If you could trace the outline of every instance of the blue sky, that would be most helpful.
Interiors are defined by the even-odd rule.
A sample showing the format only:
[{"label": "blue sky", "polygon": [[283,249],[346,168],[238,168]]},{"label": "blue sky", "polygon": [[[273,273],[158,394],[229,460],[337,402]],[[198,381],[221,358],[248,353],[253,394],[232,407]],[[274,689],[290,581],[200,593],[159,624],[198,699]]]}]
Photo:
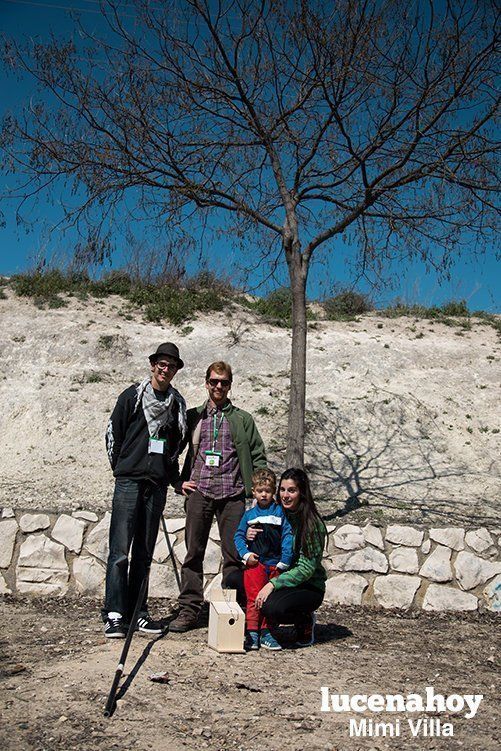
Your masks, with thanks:
[{"label": "blue sky", "polygon": [[[396,262],[391,269],[394,284],[391,289],[380,290],[375,296],[379,304],[387,304],[398,296],[408,302],[435,306],[451,299],[466,299],[471,310],[501,311],[501,268],[493,252],[477,258],[472,254],[466,254],[452,267],[450,280],[442,280],[433,272],[427,272],[421,263],[405,264]],[[28,233],[16,225],[15,210],[17,203],[11,200],[0,203],[6,227],[0,228],[0,274],[8,275],[31,269],[44,254],[54,258],[61,257],[76,241],[75,235],[70,232],[63,235],[57,230],[49,234],[59,215],[57,207],[41,201],[30,215],[31,227]],[[70,33],[74,24],[68,12],[72,8],[82,11],[82,18],[98,30],[101,25],[98,2],[94,0],[79,0],[73,3],[60,0],[45,3],[38,0],[0,0],[0,20],[3,34],[17,39],[32,38],[46,39],[51,29],[61,36]],[[311,271],[308,292],[310,299],[331,294],[333,282],[343,286],[352,286],[368,291],[367,285],[357,282],[349,263],[351,256],[350,250],[340,240],[336,246],[335,260],[331,258],[324,263],[315,263]],[[33,92],[33,85],[27,81],[17,81],[2,71],[2,116],[8,109],[17,111],[28,103]],[[225,269],[229,269],[227,249],[216,244],[209,256],[209,266],[219,271],[217,258],[225,251]],[[0,194],[4,194],[14,183],[13,175],[0,174]],[[149,237],[145,225],[137,224],[133,230],[138,241]],[[251,279],[251,284],[259,284],[263,276],[256,272]],[[119,248],[126,241],[117,230],[116,243]],[[257,290],[266,293],[274,283],[270,282]],[[283,268],[275,284],[287,279]],[[187,266],[190,272],[196,270],[196,260]],[[118,252],[114,262],[119,266],[123,259]],[[239,257],[235,252],[232,257],[238,265]]]}]

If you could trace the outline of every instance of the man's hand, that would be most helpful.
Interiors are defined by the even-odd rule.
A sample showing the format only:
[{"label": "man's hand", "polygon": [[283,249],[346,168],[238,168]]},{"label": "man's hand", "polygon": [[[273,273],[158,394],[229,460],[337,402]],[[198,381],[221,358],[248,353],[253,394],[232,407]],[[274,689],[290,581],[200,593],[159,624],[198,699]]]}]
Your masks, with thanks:
[{"label": "man's hand", "polygon": [[259,556],[254,553],[250,553],[245,562],[247,567],[251,568],[257,566],[259,562]]},{"label": "man's hand", "polygon": [[263,532],[263,529],[259,528],[256,528],[252,526],[248,526],[246,533],[246,539],[249,541],[253,541],[259,533]]},{"label": "man's hand", "polygon": [[181,487],[183,496],[187,496],[192,492],[194,492],[197,488],[196,482],[188,480],[190,481],[184,481]]},{"label": "man's hand", "polygon": [[272,582],[268,582],[259,592],[256,597],[254,606],[257,610],[261,608],[263,604],[274,589]]}]

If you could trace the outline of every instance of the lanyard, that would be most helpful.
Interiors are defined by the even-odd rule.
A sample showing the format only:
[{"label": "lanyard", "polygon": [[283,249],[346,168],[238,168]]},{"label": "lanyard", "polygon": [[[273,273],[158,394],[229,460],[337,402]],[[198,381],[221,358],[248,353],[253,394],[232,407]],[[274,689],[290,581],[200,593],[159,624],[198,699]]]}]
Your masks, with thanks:
[{"label": "lanyard", "polygon": [[218,425],[217,422],[217,414],[218,413],[214,414],[213,423],[213,440],[212,449],[214,452],[216,444],[216,443],[220,430],[222,423],[224,419],[224,414],[221,413],[221,417]]}]

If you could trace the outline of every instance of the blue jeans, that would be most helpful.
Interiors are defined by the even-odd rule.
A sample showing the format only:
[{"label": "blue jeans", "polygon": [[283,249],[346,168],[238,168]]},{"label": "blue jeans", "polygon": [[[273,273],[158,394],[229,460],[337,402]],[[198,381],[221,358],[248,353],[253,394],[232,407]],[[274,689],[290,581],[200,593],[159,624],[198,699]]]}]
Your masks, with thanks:
[{"label": "blue jeans", "polygon": [[[104,606],[105,615],[109,612],[120,612],[127,622],[132,615],[144,577],[147,572],[152,560],[161,517],[166,501],[166,485],[160,486],[145,480],[135,480],[128,478],[116,478],[113,498],[109,542],[109,555],[107,564],[105,601]],[[147,614],[147,601],[148,591],[146,590],[140,613],[143,616]],[[129,568],[129,553],[132,544],[132,549]]]}]

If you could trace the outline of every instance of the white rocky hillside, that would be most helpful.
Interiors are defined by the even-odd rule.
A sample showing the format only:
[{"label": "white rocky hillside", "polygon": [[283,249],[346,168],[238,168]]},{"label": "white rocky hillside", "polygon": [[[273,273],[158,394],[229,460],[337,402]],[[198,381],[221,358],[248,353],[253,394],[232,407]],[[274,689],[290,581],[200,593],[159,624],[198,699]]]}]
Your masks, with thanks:
[{"label": "white rocky hillside", "polygon": [[[328,520],[352,509],[349,517],[398,518],[413,522],[498,524],[500,491],[499,448],[500,339],[493,328],[472,319],[471,331],[410,318],[389,319],[373,313],[353,322],[316,322],[309,331],[307,390],[307,462],[323,512]],[[119,391],[148,373],[147,357],[161,341],[176,341],[186,365],[174,382],[192,406],[204,398],[203,376],[208,363],[219,358],[230,362],[234,370],[233,401],[254,414],[268,448],[271,464],[278,472],[283,468],[290,350],[290,333],[259,322],[249,311],[237,308],[230,313],[202,316],[185,327],[145,323],[140,310],[125,318],[125,302],[119,297],[81,302],[72,297],[67,308],[41,310],[7,290],[7,299],[0,300],[0,394],[2,403],[0,429],[0,506],[61,510],[78,508],[103,509],[109,505],[112,482],[104,447],[104,430]],[[169,509],[179,515],[182,503],[170,493]]]}]

